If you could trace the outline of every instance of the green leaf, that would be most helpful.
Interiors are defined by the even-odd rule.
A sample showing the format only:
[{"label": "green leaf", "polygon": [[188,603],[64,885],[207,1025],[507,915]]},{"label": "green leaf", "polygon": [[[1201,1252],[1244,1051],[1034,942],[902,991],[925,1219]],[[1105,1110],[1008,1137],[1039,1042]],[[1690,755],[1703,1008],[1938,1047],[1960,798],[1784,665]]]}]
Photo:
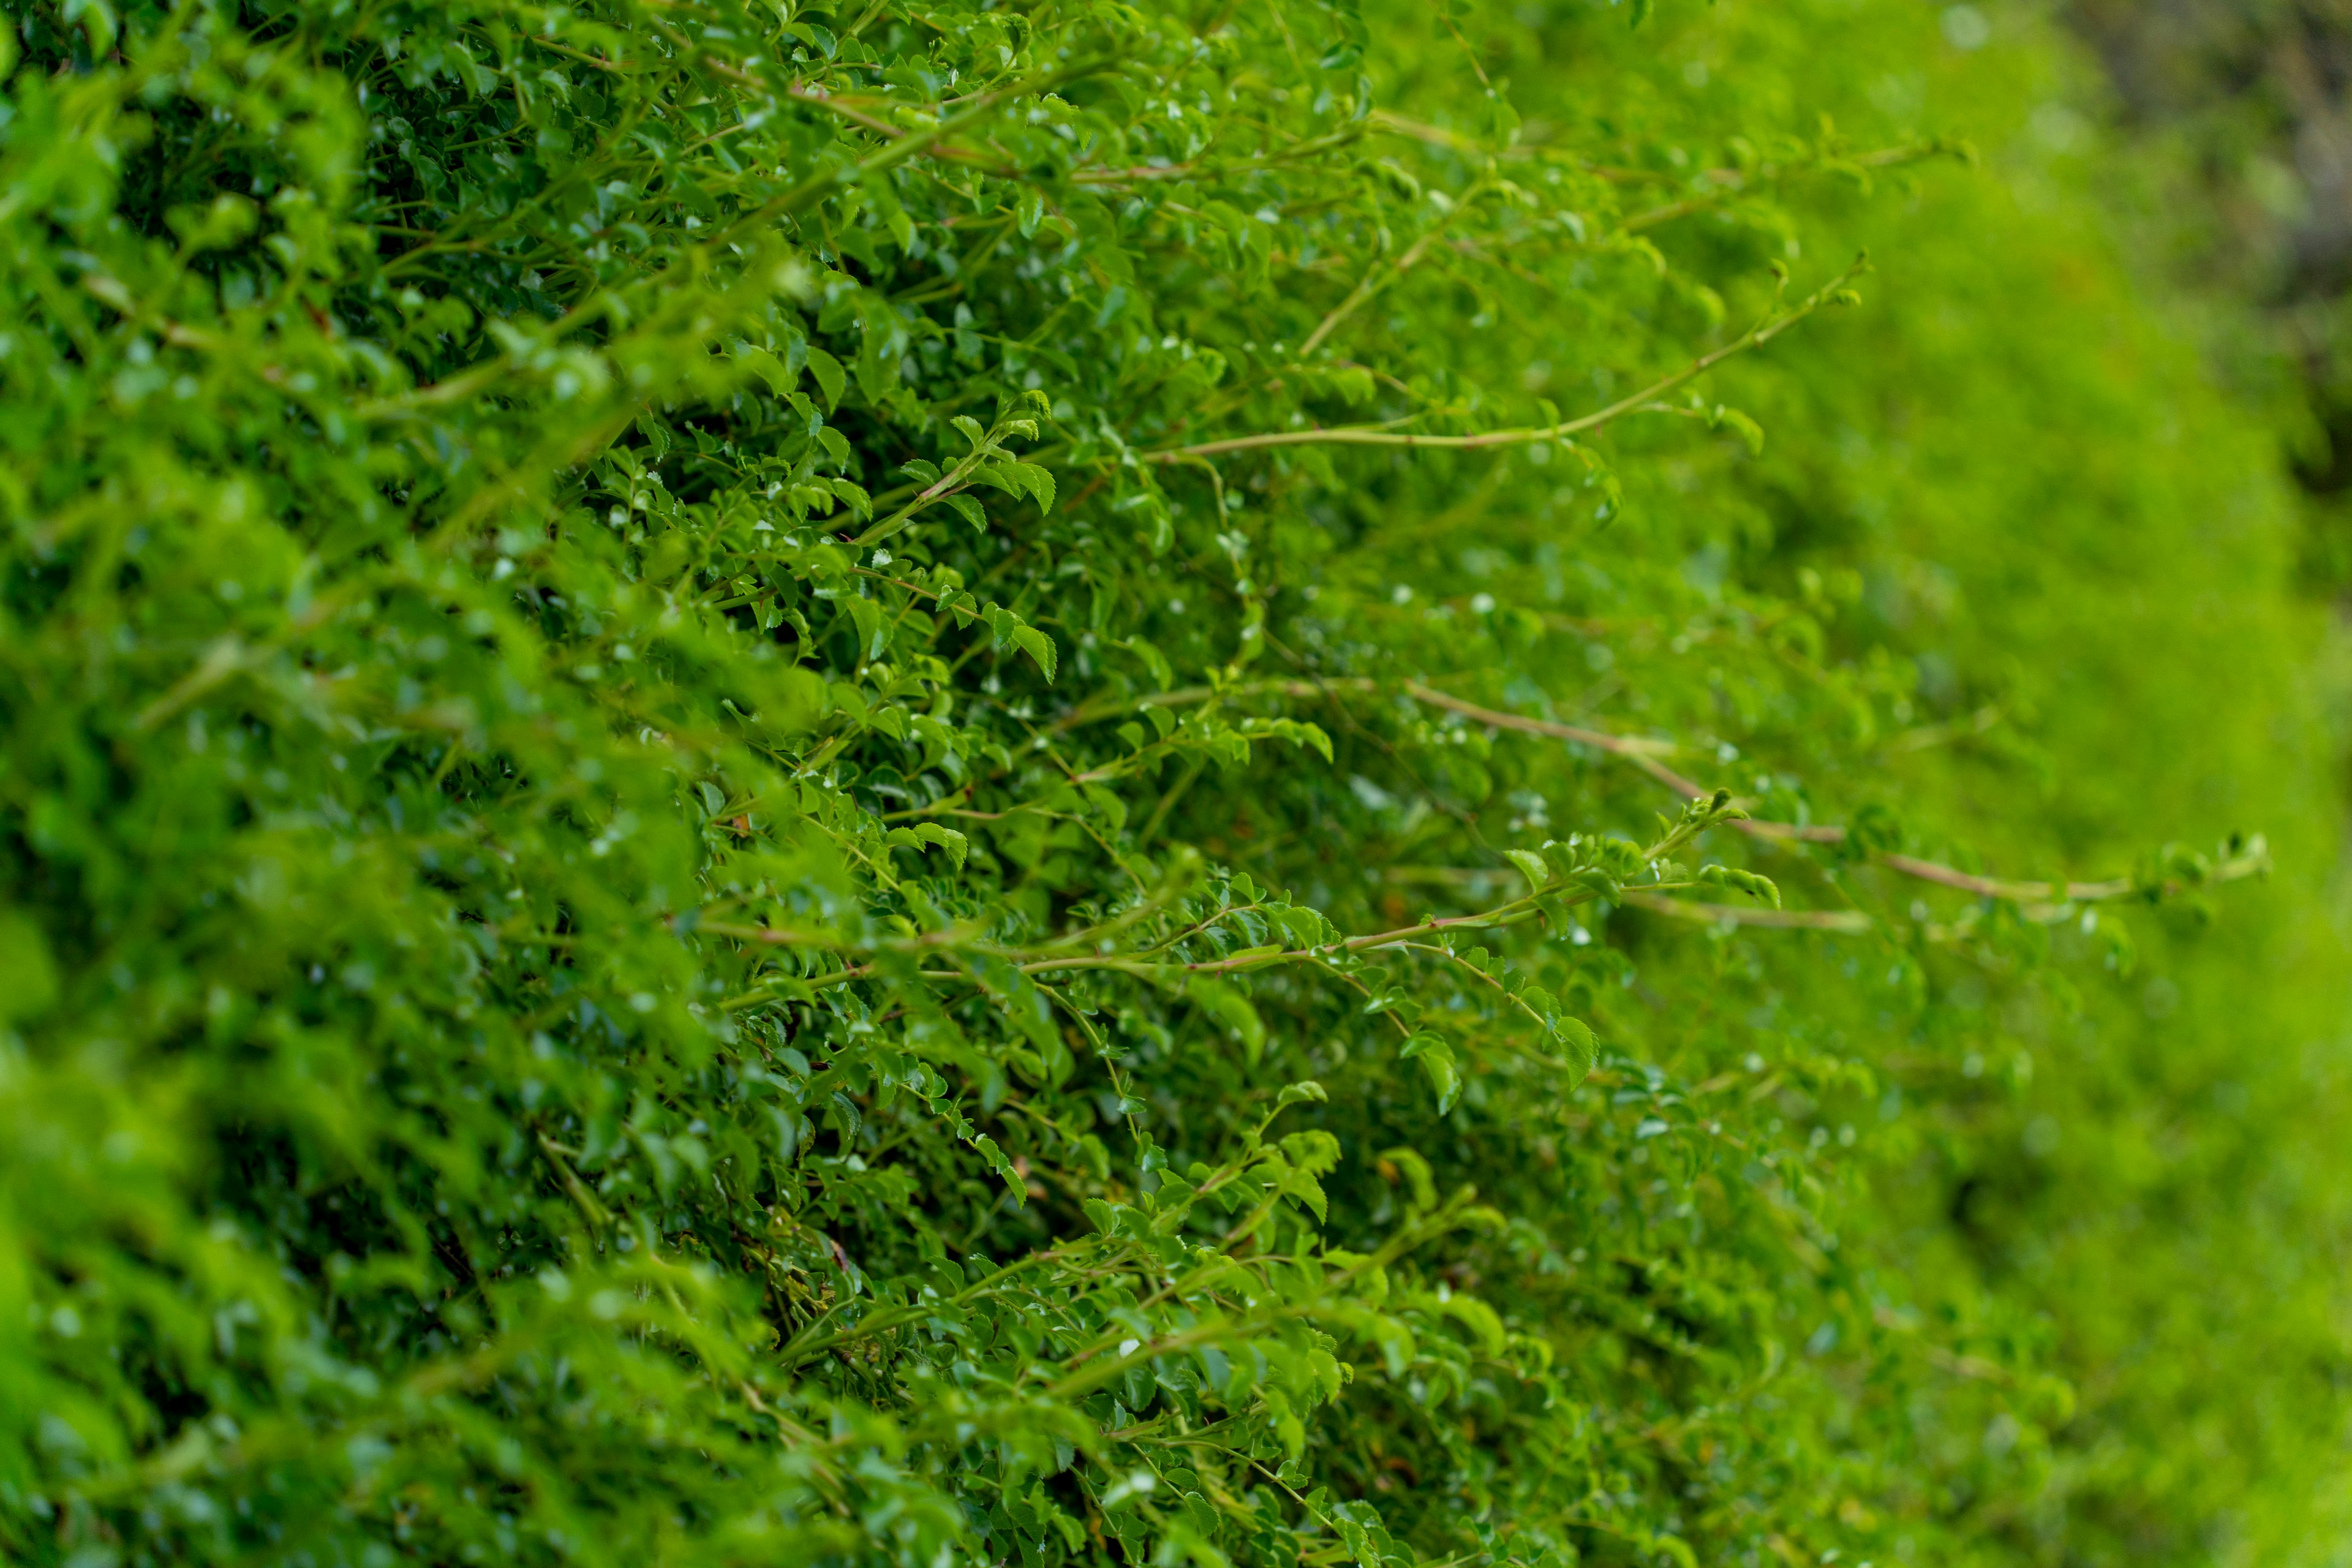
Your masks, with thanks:
[{"label": "green leaf", "polygon": [[1045,675],[1049,683],[1055,679],[1057,651],[1052,639],[1034,626],[1022,626],[1015,628],[1012,634],[1014,644],[1028,654]]},{"label": "green leaf", "polygon": [[774,697],[762,706],[762,718],[784,733],[804,732],[819,724],[832,705],[827,682],[814,670],[796,667],[783,670],[775,679]]},{"label": "green leaf", "polygon": [[1577,1080],[1590,1076],[1597,1062],[1598,1043],[1593,1032],[1583,1021],[1561,1014],[1552,1020],[1551,1027],[1554,1037],[1568,1050],[1570,1065]]},{"label": "green leaf", "polygon": [[797,381],[797,375],[791,371],[768,350],[753,345],[740,345],[734,352],[734,357],[747,364],[774,394],[782,395],[791,392]]},{"label": "green leaf", "polygon": [[1451,1111],[1461,1093],[1461,1081],[1452,1046],[1438,1036],[1416,1032],[1407,1039],[1399,1053],[1402,1059],[1421,1061],[1433,1088],[1438,1092],[1440,1113]]},{"label": "green leaf", "polygon": [[937,846],[946,850],[954,868],[960,871],[963,868],[969,850],[969,840],[963,833],[932,823],[925,822],[915,824],[914,834],[925,844]]},{"label": "green leaf", "polygon": [[28,1019],[42,1014],[57,1000],[59,981],[49,946],[34,922],[16,911],[0,910],[0,974],[7,977],[0,983],[0,1023]]},{"label": "green leaf", "polygon": [[1441,1310],[1467,1327],[1478,1342],[1482,1351],[1490,1358],[1504,1355],[1507,1343],[1507,1335],[1501,1319],[1492,1307],[1476,1297],[1465,1293],[1448,1295],[1440,1304]]},{"label": "green leaf", "polygon": [[1006,464],[1008,469],[1037,501],[1042,513],[1051,515],[1055,495],[1055,482],[1051,472],[1040,465],[1024,462]]},{"label": "green leaf", "polygon": [[828,412],[837,407],[847,384],[847,373],[840,362],[825,350],[812,344],[807,348],[807,365],[822,391]]},{"label": "green leaf", "polygon": [[1194,974],[1185,982],[1185,994],[1227,1026],[1243,1044],[1248,1060],[1254,1064],[1258,1060],[1265,1041],[1265,1031],[1262,1019],[1248,999],[1234,986],[1205,975]]},{"label": "green leaf", "polygon": [[1016,1207],[1025,1206],[1027,1200],[1026,1185],[1010,1159],[1006,1157],[993,1139],[986,1135],[978,1135],[971,1140],[972,1146],[982,1157],[990,1168],[1003,1183]]}]

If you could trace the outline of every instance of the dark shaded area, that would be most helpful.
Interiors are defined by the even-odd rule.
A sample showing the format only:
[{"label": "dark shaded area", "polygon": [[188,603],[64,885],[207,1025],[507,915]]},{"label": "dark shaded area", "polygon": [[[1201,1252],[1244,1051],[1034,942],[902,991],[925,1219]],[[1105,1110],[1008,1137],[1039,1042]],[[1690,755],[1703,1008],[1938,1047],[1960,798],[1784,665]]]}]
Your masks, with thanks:
[{"label": "dark shaded area", "polygon": [[2063,14],[2095,50],[2112,81],[2128,133],[2176,142],[2189,154],[2176,164],[2193,189],[2163,192],[2167,247],[2191,282],[2250,302],[2272,331],[2261,352],[2286,368],[2289,397],[2305,405],[2309,419],[2292,445],[2292,470],[2312,504],[2304,567],[2314,588],[2342,597],[2352,589],[2352,0],[2074,0]]}]

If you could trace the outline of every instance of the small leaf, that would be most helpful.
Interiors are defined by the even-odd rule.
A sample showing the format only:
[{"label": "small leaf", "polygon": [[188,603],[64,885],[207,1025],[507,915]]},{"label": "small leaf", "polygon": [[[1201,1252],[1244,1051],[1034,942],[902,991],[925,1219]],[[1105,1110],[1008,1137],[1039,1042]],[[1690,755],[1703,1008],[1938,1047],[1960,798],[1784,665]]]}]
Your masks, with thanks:
[{"label": "small leaf", "polygon": [[825,481],[838,498],[848,503],[854,514],[862,521],[870,521],[873,513],[871,499],[864,489],[852,481],[836,477]]},{"label": "small leaf", "polygon": [[1764,446],[1764,431],[1753,418],[1738,409],[1724,407],[1717,409],[1710,422],[1718,426],[1730,429],[1739,437],[1752,457],[1760,456]]},{"label": "small leaf", "polygon": [[1118,794],[1098,784],[1086,784],[1081,791],[1087,801],[1109,822],[1114,831],[1125,826],[1128,815],[1127,804]]},{"label": "small leaf", "polygon": [[1051,638],[1035,627],[1022,626],[1013,631],[1013,640],[1021,648],[1028,653],[1050,683],[1055,679],[1057,661],[1056,648]]},{"label": "small leaf", "polygon": [[1461,1086],[1453,1047],[1440,1037],[1418,1032],[1408,1038],[1400,1053],[1403,1059],[1420,1059],[1433,1087],[1438,1091],[1441,1113],[1450,1111],[1458,1099]]},{"label": "small leaf", "polygon": [[1466,1293],[1454,1293],[1443,1301],[1443,1311],[1461,1322],[1475,1335],[1486,1353],[1491,1357],[1500,1357],[1507,1345],[1507,1336],[1500,1316],[1486,1303]]},{"label": "small leaf", "polygon": [[782,396],[791,392],[798,377],[772,353],[761,347],[747,344],[735,349],[733,357],[748,365],[776,395]]},{"label": "small leaf", "polygon": [[1607,872],[1592,868],[1583,868],[1572,874],[1568,879],[1601,900],[1613,900],[1619,897],[1621,889],[1618,883]]},{"label": "small leaf", "polygon": [[1006,466],[1037,501],[1042,513],[1051,514],[1055,498],[1055,482],[1051,472],[1041,465],[1025,462],[1016,462]]},{"label": "small leaf", "polygon": [[982,1134],[972,1140],[972,1146],[981,1153],[991,1168],[1003,1182],[1017,1205],[1025,1205],[1027,1195],[1025,1185],[1015,1168],[991,1137]]},{"label": "small leaf", "polygon": [[1262,1051],[1265,1037],[1265,1026],[1255,1007],[1240,990],[1211,976],[1195,974],[1185,983],[1185,994],[1232,1028],[1240,1038],[1248,1060],[1255,1066]]},{"label": "small leaf", "polygon": [[965,478],[967,484],[983,484],[1016,498],[1025,494],[1025,488],[1013,470],[1016,465],[982,461],[966,471]]},{"label": "small leaf", "polygon": [[1551,1020],[1551,1030],[1555,1038],[1567,1047],[1580,1080],[1591,1073],[1597,1060],[1597,1040],[1591,1029],[1580,1019],[1563,1015]]},{"label": "small leaf", "polygon": [[931,823],[926,822],[916,825],[914,832],[923,842],[945,848],[956,870],[962,870],[969,850],[969,840],[963,833]]},{"label": "small leaf", "polygon": [[844,366],[836,358],[823,349],[812,344],[807,348],[807,364],[824,395],[828,412],[837,407],[847,383],[847,375]]}]

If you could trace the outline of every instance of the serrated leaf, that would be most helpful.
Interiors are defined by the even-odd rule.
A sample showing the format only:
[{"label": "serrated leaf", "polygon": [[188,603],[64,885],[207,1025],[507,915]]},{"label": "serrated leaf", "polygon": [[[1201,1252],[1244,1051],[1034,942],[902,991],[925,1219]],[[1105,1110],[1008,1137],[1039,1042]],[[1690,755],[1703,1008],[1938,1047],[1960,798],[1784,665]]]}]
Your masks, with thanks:
[{"label": "serrated leaf", "polygon": [[1402,1058],[1421,1061],[1433,1089],[1438,1092],[1440,1113],[1450,1111],[1460,1095],[1461,1085],[1453,1047],[1440,1037],[1425,1033],[1415,1033],[1408,1038],[1399,1053]]},{"label": "serrated leaf", "polygon": [[972,1139],[972,1147],[981,1153],[992,1171],[1003,1181],[1017,1206],[1025,1206],[1027,1200],[1026,1186],[1016,1169],[992,1138],[983,1134]]},{"label": "serrated leaf", "polygon": [[934,845],[945,849],[954,868],[960,871],[963,867],[969,851],[969,840],[963,833],[934,823],[924,822],[915,825],[914,833],[924,844]]},{"label": "serrated leaf", "polygon": [[769,350],[754,345],[738,346],[733,356],[748,365],[775,395],[782,396],[793,391],[798,376]]},{"label": "serrated leaf", "polygon": [[1570,1062],[1578,1080],[1590,1076],[1596,1063],[1598,1044],[1592,1030],[1580,1019],[1563,1015],[1554,1018],[1551,1026],[1554,1037],[1568,1050]]},{"label": "serrated leaf", "polygon": [[847,372],[839,361],[825,350],[812,344],[807,347],[807,366],[822,391],[828,412],[837,407],[847,384]]},{"label": "serrated leaf", "polygon": [[1051,472],[1041,465],[1025,462],[1016,462],[1006,465],[1009,470],[1037,501],[1042,513],[1051,515],[1055,495],[1055,481]]},{"label": "serrated leaf", "polygon": [[1028,653],[1050,683],[1056,678],[1057,651],[1052,639],[1035,627],[1022,625],[1013,631],[1013,640],[1020,648]]},{"label": "serrated leaf", "polygon": [[854,514],[862,521],[871,519],[874,512],[870,497],[863,488],[847,479],[834,478],[827,481],[835,495],[848,503]]},{"label": "serrated leaf", "polygon": [[1592,868],[1583,868],[1570,873],[1567,879],[1571,884],[1603,900],[1616,900],[1621,895],[1622,889],[1618,882],[1605,871]]},{"label": "serrated leaf", "polygon": [[975,465],[965,471],[965,483],[984,485],[1017,499],[1024,495],[1024,487],[1013,470],[1013,465],[985,461]]}]

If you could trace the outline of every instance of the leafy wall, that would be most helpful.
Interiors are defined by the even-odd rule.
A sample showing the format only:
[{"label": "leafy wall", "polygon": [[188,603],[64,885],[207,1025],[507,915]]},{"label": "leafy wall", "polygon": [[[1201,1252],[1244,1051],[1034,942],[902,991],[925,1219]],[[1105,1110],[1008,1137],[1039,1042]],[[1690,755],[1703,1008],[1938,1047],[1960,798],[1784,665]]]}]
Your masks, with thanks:
[{"label": "leafy wall", "polygon": [[2104,236],[2095,203],[2121,155],[2052,132],[2075,68],[2027,19],[1878,4],[994,5],[79,4],[15,10],[0,142],[0,500],[9,522],[0,602],[0,1541],[25,1562],[1297,1563],[2334,1561],[2346,1451],[2344,959],[2326,894],[2341,801],[2271,437],[2223,398]]}]

